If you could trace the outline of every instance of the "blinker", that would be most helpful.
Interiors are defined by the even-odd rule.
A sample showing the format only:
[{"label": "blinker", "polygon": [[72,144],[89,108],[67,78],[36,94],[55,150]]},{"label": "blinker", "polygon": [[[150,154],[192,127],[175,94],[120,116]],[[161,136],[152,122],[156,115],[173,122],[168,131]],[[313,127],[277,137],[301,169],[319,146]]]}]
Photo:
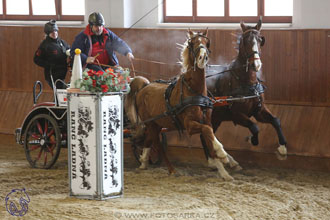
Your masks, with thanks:
[{"label": "blinker", "polygon": [[264,46],[265,42],[265,37],[263,36],[259,37],[261,38],[261,42],[260,45],[261,47]]}]

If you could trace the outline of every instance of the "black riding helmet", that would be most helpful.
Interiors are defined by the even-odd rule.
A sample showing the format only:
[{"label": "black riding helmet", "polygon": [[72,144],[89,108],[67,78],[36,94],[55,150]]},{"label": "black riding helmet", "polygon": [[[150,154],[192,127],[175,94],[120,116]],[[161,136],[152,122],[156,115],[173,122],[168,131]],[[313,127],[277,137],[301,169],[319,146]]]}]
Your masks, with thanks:
[{"label": "black riding helmet", "polygon": [[104,18],[102,14],[98,12],[94,12],[90,14],[89,17],[88,21],[91,26],[94,25],[100,26],[103,25],[103,27],[105,23]]},{"label": "black riding helmet", "polygon": [[45,24],[44,28],[44,32],[48,35],[52,32],[56,30],[57,31],[59,30],[57,24],[56,25],[56,20],[52,20],[54,19],[51,20]]}]

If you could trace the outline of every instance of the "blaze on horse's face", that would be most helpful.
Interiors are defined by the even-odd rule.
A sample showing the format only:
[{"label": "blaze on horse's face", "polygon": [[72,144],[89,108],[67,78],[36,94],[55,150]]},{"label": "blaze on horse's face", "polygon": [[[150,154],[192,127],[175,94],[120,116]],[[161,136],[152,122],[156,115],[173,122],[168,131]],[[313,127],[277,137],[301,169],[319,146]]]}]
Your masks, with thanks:
[{"label": "blaze on horse's face", "polygon": [[203,33],[199,32],[195,33],[190,30],[189,31],[189,43],[191,48],[192,54],[194,58],[194,62],[197,66],[198,68],[203,69],[204,69],[209,59],[208,60],[209,51],[210,41],[207,36],[208,30],[206,29]]},{"label": "blaze on horse's face", "polygon": [[255,27],[246,26],[242,21],[241,23],[241,27],[243,32],[240,46],[240,50],[242,50],[247,60],[246,61],[247,69],[249,69],[257,72],[261,69],[262,65],[261,59],[260,56],[260,47],[264,45],[265,41],[264,37],[260,35],[261,24],[262,24],[260,19],[258,23]]}]

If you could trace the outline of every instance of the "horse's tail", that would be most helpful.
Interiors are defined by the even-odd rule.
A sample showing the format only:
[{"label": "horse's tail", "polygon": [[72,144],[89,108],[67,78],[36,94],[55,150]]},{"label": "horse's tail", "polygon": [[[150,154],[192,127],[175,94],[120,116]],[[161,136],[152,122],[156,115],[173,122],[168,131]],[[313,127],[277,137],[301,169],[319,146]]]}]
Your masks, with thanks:
[{"label": "horse's tail", "polygon": [[138,92],[150,83],[149,80],[144,77],[140,76],[138,76],[134,78],[130,84],[130,91],[126,96],[124,106],[126,114],[129,120],[132,127],[131,130],[131,135],[132,133],[134,139],[136,140],[140,140],[144,138],[144,130],[145,126],[142,124],[140,124],[141,120],[139,116],[137,111],[136,100],[136,96]]}]

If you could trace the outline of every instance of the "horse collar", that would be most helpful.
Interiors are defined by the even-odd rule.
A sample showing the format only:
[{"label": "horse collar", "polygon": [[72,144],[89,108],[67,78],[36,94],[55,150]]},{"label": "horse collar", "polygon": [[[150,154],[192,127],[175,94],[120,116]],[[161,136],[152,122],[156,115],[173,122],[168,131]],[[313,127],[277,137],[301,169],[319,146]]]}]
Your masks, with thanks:
[{"label": "horse collar", "polygon": [[194,94],[198,94],[196,91],[191,88],[185,80],[184,77],[184,75],[182,75],[181,78],[182,82],[181,80],[181,86],[183,84],[187,87],[190,92]]}]

